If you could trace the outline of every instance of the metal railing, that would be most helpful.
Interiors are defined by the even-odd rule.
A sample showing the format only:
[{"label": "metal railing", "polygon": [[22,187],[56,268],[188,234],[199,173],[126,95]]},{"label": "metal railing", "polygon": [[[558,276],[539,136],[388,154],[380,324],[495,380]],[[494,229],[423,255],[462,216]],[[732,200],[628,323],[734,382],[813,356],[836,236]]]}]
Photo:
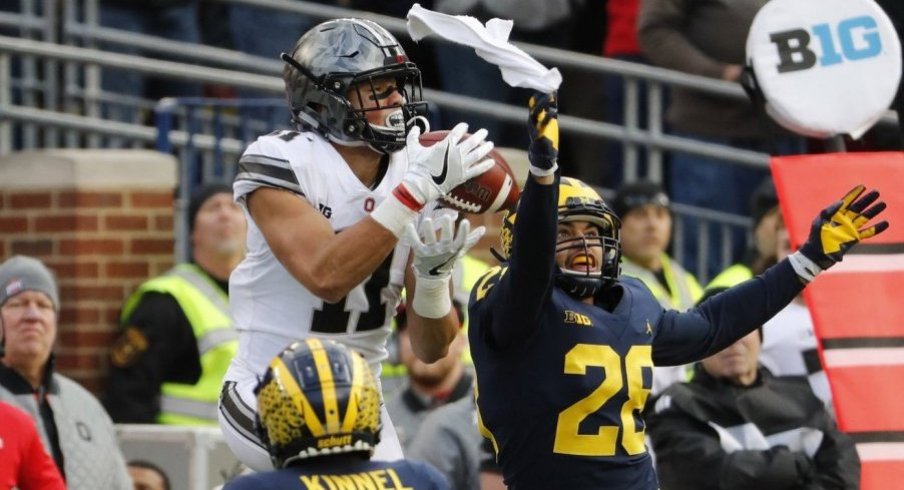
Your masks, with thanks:
[{"label": "metal railing", "polygon": [[[139,120],[119,122],[104,119],[104,107],[115,104],[130,105],[147,115],[157,102],[105,92],[100,84],[103,69],[118,68],[163,78],[225,85],[282,95],[282,83],[275,77],[282,67],[279,61],[223,49],[180,42],[99,26],[99,0],[21,0],[21,13],[0,13],[0,28],[17,30],[19,38],[0,36],[0,153],[14,148],[96,146],[120,140],[125,146],[144,147],[153,142],[179,156],[184,177],[190,164],[197,165],[201,179],[227,174],[238,149],[248,140],[247,129],[255,126],[228,113],[239,108],[218,102],[201,109],[202,101],[168,101],[170,123],[158,134]],[[668,87],[686,87],[728,97],[745,98],[737,84],[634,63],[522,43],[514,43],[543,63],[601,75],[618,75],[625,79],[625,110],[623,126],[564,114],[560,115],[561,133],[620,142],[624,147],[624,178],[629,181],[643,176],[660,182],[665,152],[688,153],[712,158],[736,165],[766,168],[769,155],[665,134],[663,122],[662,94]],[[406,21],[373,13],[295,0],[214,0],[228,4],[242,4],[309,16],[316,19],[353,16],[374,20],[401,37],[407,37]],[[523,123],[523,107],[427,89],[424,97],[440,108],[464,111],[519,125]],[[733,228],[747,226],[745,218],[711,211],[690,209],[684,214],[717,224],[713,232],[725,235]],[[131,48],[187,61],[180,63],[104,51],[98,46]],[[647,128],[639,126],[641,102],[647,105]],[[21,72],[13,78],[10,68],[10,58],[16,58]],[[646,155],[646,174],[641,176],[640,152]],[[883,124],[895,123],[893,114],[883,118]],[[184,182],[180,206],[191,182]],[[642,102],[639,88],[646,87],[647,98]],[[692,251],[675,250],[678,258]],[[677,223],[676,239],[684,232]],[[697,233],[708,233],[707,226]]]}]

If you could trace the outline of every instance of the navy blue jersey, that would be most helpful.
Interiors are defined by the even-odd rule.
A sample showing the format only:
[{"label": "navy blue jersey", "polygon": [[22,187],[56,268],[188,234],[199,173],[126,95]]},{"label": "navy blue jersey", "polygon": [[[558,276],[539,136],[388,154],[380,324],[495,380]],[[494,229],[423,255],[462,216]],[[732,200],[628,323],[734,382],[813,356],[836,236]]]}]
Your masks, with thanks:
[{"label": "navy blue jersey", "polygon": [[223,490],[326,490],[366,488],[390,490],[444,490],[450,488],[444,476],[433,467],[425,463],[402,460],[390,462],[380,461],[364,461],[349,463],[350,459],[343,459],[338,462],[324,460],[274,471],[252,474],[240,477],[226,484]]},{"label": "navy blue jersey", "polygon": [[506,483],[512,490],[560,488],[579,489],[657,489],[657,479],[644,443],[644,423],[641,415],[652,386],[653,365],[679,365],[695,361],[719,351],[758,326],[789,302],[803,287],[788,263],[781,263],[758,278],[716,296],[686,313],[663,309],[646,287],[636,279],[624,278],[600,295],[621,295],[610,312],[596,304],[585,304],[557,287],[554,280],[558,185],[544,186],[529,178],[518,209],[511,261],[488,272],[476,285],[471,295],[469,339],[477,377],[477,401],[482,432],[493,442]]}]

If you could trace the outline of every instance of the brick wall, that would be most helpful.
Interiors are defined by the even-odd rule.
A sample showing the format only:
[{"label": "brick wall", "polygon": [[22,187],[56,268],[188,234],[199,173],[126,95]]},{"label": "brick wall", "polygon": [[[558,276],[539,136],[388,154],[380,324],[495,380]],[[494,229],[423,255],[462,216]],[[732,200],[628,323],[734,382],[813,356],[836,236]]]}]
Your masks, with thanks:
[{"label": "brick wall", "polygon": [[107,351],[116,334],[120,309],[125,298],[142,281],[167,270],[173,264],[173,192],[176,180],[175,161],[169,156],[147,151],[84,151],[63,150],[19,153],[0,159],[0,261],[14,254],[31,255],[44,261],[57,275],[62,299],[56,348],[58,370],[96,393],[102,389],[108,365]]}]

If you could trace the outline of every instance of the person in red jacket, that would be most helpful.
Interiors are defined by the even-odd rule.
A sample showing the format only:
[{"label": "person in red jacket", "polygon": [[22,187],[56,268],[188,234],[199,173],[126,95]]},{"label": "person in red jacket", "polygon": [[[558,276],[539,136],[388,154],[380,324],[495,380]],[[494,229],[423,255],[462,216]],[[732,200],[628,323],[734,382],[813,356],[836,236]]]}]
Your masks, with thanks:
[{"label": "person in red jacket", "polygon": [[65,490],[65,484],[52,458],[45,451],[32,418],[25,412],[4,402],[0,402],[0,418],[3,422],[0,426],[0,490],[16,488],[20,490]]}]

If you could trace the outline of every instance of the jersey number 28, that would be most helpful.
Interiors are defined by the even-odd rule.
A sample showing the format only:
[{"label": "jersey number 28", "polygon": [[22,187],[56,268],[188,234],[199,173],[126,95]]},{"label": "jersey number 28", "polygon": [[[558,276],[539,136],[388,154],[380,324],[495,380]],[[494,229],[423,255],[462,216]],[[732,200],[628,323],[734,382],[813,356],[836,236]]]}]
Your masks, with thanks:
[{"label": "jersey number 28", "polygon": [[[565,355],[564,373],[574,375],[586,375],[588,367],[604,368],[605,377],[602,383],[588,395],[559,413],[553,451],[560,454],[584,456],[614,456],[620,429],[623,433],[621,444],[629,456],[645,452],[644,430],[637,431],[635,413],[643,409],[650,391],[642,386],[642,367],[652,368],[651,345],[634,345],[623,359],[609,345],[578,344]],[[580,424],[587,416],[599,410],[624,387],[623,378],[627,380],[627,399],[620,408],[621,425],[599,427],[596,434],[579,434]]]}]

